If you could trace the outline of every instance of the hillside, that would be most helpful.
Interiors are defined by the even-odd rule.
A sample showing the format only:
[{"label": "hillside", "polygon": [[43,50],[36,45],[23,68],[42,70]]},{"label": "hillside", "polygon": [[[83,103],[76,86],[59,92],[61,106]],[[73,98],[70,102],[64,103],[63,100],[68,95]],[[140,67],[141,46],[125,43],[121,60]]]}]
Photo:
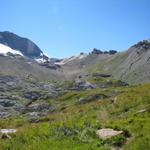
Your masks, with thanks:
[{"label": "hillside", "polygon": [[113,78],[122,80],[130,84],[137,84],[150,82],[150,78],[149,73],[150,75],[150,69],[149,65],[150,61],[150,43],[148,40],[144,40],[130,47],[127,51],[121,52],[111,55],[107,53],[101,54],[102,53],[96,54],[91,53],[89,54],[84,57],[79,58],[79,56],[74,59],[72,59],[68,62],[60,66],[63,68],[64,72],[69,72],[70,76],[83,75],[87,75],[85,74],[91,75],[97,73],[109,74],[113,76]]},{"label": "hillside", "polygon": [[122,52],[118,52],[114,50],[103,51],[95,48],[88,54],[82,53],[79,55],[64,59],[50,58],[34,43],[30,40],[19,36],[10,32],[0,32],[0,121],[0,150],[29,150],[61,150],[112,150],[150,150],[150,130],[149,126],[150,120],[150,75],[149,77],[150,69],[150,44],[149,40],[142,41],[132,46],[126,51]]},{"label": "hillside", "polygon": [[[41,150],[50,150],[48,149],[58,150],[60,149],[67,150],[71,149],[76,150],[86,149],[97,150],[106,150],[113,149],[120,150],[118,149],[127,150],[146,150],[150,149],[150,134],[149,122],[150,103],[149,94],[150,86],[148,83],[147,85],[128,87],[108,88],[104,90],[100,89],[85,91],[67,93],[64,95],[56,99],[50,99],[48,102],[53,105],[57,105],[57,110],[52,113],[46,117],[26,119],[21,117],[20,118],[12,119],[0,120],[0,128],[14,128],[18,130],[17,134],[12,134],[12,140],[0,140],[1,149],[4,150],[8,149],[15,150],[20,150],[20,146],[22,150],[34,149]],[[118,130],[122,130],[124,133],[123,135],[106,140],[100,140],[96,134],[96,131],[102,128],[110,128]],[[114,92],[117,92],[115,97],[113,99],[109,96],[104,99],[98,98],[97,100],[91,99],[91,101],[88,100],[88,96],[97,94],[100,95],[104,94],[106,95],[110,95]],[[85,103],[81,103],[81,99],[79,102],[79,98],[85,99]]]},{"label": "hillside", "polygon": [[127,50],[127,51],[119,53],[113,58],[111,60],[107,60],[101,63],[96,65],[95,68],[93,66],[91,69],[96,72],[103,72],[111,74],[116,78],[124,81],[130,83],[128,84],[133,84],[146,83],[150,81],[149,72],[150,74],[150,69],[149,65],[150,61],[149,62],[150,52],[150,43],[148,40],[144,40],[134,45]]}]

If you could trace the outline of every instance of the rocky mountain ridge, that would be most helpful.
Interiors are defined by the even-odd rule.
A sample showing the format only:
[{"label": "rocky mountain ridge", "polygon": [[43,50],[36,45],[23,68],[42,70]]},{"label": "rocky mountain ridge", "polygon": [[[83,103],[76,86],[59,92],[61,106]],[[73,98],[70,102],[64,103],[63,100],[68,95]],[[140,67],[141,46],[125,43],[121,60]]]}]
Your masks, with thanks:
[{"label": "rocky mountain ridge", "polygon": [[[82,76],[91,75],[95,73],[104,73],[112,75],[114,79],[119,79],[129,83],[129,84],[133,84],[144,83],[150,81],[149,73],[150,71],[149,63],[150,57],[150,44],[149,40],[144,40],[132,46],[126,51],[122,52],[118,52],[114,50],[104,51],[94,48],[89,54],[81,53],[77,56],[73,56],[69,58],[61,59],[50,58],[44,54],[44,52],[35,44],[30,40],[26,38],[23,38],[13,33],[6,31],[8,32],[0,32],[0,44],[6,47],[10,50],[23,56],[23,58],[19,58],[11,53],[9,53],[9,57],[5,58],[1,56],[1,63],[5,66],[0,68],[0,73],[17,76],[21,74],[23,75],[23,79],[26,76],[25,73],[30,74],[37,78],[42,79],[42,75],[44,80],[55,80],[53,79],[60,80],[72,80],[81,75]],[[23,72],[20,72],[19,67],[23,66],[22,67]],[[16,66],[12,66],[9,62],[16,64]],[[3,63],[5,62],[6,59],[8,63]],[[36,75],[35,72],[39,72]],[[3,50],[2,47],[0,52]],[[14,74],[14,70],[16,70]],[[6,65],[7,64],[7,68]]]}]

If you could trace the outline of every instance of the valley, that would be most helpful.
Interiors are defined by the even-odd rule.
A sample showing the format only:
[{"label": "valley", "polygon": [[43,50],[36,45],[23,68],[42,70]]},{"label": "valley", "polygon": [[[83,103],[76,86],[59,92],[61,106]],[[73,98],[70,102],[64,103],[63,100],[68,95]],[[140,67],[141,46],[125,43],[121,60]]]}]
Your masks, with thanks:
[{"label": "valley", "polygon": [[[88,54],[82,52],[77,56],[73,56],[69,58],[60,59],[54,58],[49,58],[37,45],[27,38],[23,38],[13,33],[8,32],[0,32],[0,109],[0,130],[1,128],[0,150],[50,150],[48,149],[57,150],[109,150],[146,150],[150,149],[150,97],[150,43],[148,40],[144,40],[132,46],[127,50],[123,52],[118,52],[114,50],[103,51],[95,48]],[[109,129],[112,132],[121,134],[106,138],[102,138],[98,131],[104,131]],[[1,132],[13,128],[15,132],[7,134]]]}]

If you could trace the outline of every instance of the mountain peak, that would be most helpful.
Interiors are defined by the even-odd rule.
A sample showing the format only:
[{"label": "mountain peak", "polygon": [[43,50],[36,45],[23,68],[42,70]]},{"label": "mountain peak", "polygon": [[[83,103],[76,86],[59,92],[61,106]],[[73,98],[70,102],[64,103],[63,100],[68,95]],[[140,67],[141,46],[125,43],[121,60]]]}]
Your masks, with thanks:
[{"label": "mountain peak", "polygon": [[41,53],[43,53],[41,49],[33,42],[30,40],[26,38],[21,37],[13,33],[8,31],[3,31],[5,32],[0,32],[0,43],[4,45],[8,46],[12,49],[18,50],[19,51],[24,55],[31,58],[38,57],[40,57]]},{"label": "mountain peak", "polygon": [[2,31],[4,32],[0,32],[0,34],[12,34],[13,35],[15,33],[8,31]]}]

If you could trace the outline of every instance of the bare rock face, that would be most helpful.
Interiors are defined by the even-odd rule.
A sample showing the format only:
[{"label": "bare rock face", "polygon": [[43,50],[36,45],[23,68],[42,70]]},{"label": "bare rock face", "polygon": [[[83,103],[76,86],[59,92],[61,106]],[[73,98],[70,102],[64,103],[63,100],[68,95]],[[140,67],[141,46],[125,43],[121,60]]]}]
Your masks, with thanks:
[{"label": "bare rock face", "polygon": [[[145,50],[145,51],[150,49],[150,40],[144,40],[142,41],[141,41],[134,45],[133,47],[140,49],[141,51],[144,50]],[[139,53],[140,53],[140,52],[139,51]]]},{"label": "bare rock face", "polygon": [[113,137],[116,136],[123,134],[123,131],[117,131],[113,129],[105,128],[107,129],[101,129],[96,132],[96,133],[99,137],[100,139],[105,140]]},{"label": "bare rock face", "polygon": [[74,85],[74,89],[79,90],[93,89],[96,88],[96,84],[93,84],[83,79],[77,78],[76,78],[74,82],[75,82]]}]

